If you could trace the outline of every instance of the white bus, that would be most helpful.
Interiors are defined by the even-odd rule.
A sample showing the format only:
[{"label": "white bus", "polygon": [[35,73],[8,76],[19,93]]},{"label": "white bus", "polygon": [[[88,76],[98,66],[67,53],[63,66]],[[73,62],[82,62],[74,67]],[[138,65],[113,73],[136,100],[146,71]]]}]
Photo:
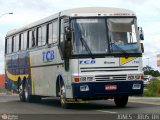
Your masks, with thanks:
[{"label": "white bus", "polygon": [[[101,7],[91,7],[87,8],[79,8],[66,10],[53,15],[36,22],[28,25],[21,28],[12,30],[7,33],[5,41],[5,63],[6,83],[6,88],[11,89],[15,89],[19,92],[20,100],[28,102],[39,101],[42,97],[51,96],[59,97],[61,102],[62,107],[67,107],[72,103],[89,100],[114,99],[116,105],[120,107],[125,107],[128,101],[128,96],[135,95],[139,95],[143,94],[143,84],[142,80],[143,76],[142,65],[142,56],[143,48],[140,42],[143,37],[142,30],[138,29],[136,15],[132,11],[125,9]],[[118,44],[115,42],[120,41]]]}]

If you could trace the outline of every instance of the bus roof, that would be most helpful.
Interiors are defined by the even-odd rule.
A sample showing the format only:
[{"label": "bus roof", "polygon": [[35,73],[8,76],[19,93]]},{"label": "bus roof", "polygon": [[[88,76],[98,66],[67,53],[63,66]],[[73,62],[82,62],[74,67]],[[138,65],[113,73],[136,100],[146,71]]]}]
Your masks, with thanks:
[{"label": "bus roof", "polygon": [[86,8],[81,8],[69,9],[61,12],[61,16],[65,15],[70,16],[79,16],[83,17],[90,16],[135,16],[134,12],[130,10],[126,9],[118,8],[102,7],[84,7]]},{"label": "bus roof", "polygon": [[14,29],[8,32],[7,33],[6,37],[13,35],[19,32],[26,31],[24,30],[29,29],[42,24],[50,21],[59,17],[60,16],[64,16],[79,17],[96,16],[135,16],[135,13],[133,11],[126,9],[117,8],[101,7],[86,7],[82,8],[77,8],[65,10],[50,16],[35,22],[28,25],[22,27],[18,29]]}]

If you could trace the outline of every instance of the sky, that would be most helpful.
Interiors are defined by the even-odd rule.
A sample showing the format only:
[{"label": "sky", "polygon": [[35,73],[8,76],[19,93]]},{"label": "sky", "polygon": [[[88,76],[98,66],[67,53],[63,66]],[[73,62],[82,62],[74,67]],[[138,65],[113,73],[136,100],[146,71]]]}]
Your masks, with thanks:
[{"label": "sky", "polygon": [[[149,65],[153,68],[157,70],[160,70],[160,68],[156,67],[157,66],[156,59],[157,61],[156,55],[160,53],[160,43],[159,45],[160,37],[160,0],[27,0],[0,0],[0,54],[0,74],[4,73],[4,46],[5,36],[7,32],[11,30],[28,24],[38,20],[46,17],[63,10],[68,9],[80,7],[112,7],[129,9],[135,12],[137,16],[138,22],[138,26],[143,27],[144,35],[145,40],[143,42],[145,51],[143,55],[143,66]],[[4,13],[8,13],[13,11],[13,15],[7,14]]]}]

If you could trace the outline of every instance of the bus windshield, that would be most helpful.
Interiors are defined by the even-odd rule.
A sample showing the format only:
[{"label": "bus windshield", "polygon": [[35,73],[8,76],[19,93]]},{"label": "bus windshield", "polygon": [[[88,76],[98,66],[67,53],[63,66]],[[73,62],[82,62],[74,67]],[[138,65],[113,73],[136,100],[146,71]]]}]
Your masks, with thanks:
[{"label": "bus windshield", "polygon": [[110,52],[111,53],[117,53],[121,54],[128,53],[140,53],[139,44],[137,41],[138,39],[137,35],[138,36],[136,28],[137,28],[136,24],[136,20],[133,18],[107,18],[109,19],[101,18],[84,18],[80,19],[73,19],[72,22],[72,26],[74,35],[73,40],[73,53],[74,55],[81,54],[106,54]]},{"label": "bus windshield", "polygon": [[72,22],[74,32],[74,36],[73,47],[74,54],[88,54],[89,52],[86,48],[84,44],[84,42],[82,42],[82,40],[85,41],[85,42],[92,53],[93,54],[106,53],[108,50],[108,46],[107,37],[106,30],[107,32],[105,25],[105,19],[74,19]]}]

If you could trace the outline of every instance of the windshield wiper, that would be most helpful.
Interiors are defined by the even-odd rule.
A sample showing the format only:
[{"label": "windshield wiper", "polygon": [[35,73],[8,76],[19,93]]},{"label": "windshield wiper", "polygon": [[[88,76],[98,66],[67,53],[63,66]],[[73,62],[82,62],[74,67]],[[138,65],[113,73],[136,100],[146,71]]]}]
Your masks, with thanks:
[{"label": "windshield wiper", "polygon": [[80,39],[82,44],[82,46],[83,44],[85,48],[89,53],[89,54],[93,60],[94,58],[94,57],[90,49],[85,40],[81,37]]}]

